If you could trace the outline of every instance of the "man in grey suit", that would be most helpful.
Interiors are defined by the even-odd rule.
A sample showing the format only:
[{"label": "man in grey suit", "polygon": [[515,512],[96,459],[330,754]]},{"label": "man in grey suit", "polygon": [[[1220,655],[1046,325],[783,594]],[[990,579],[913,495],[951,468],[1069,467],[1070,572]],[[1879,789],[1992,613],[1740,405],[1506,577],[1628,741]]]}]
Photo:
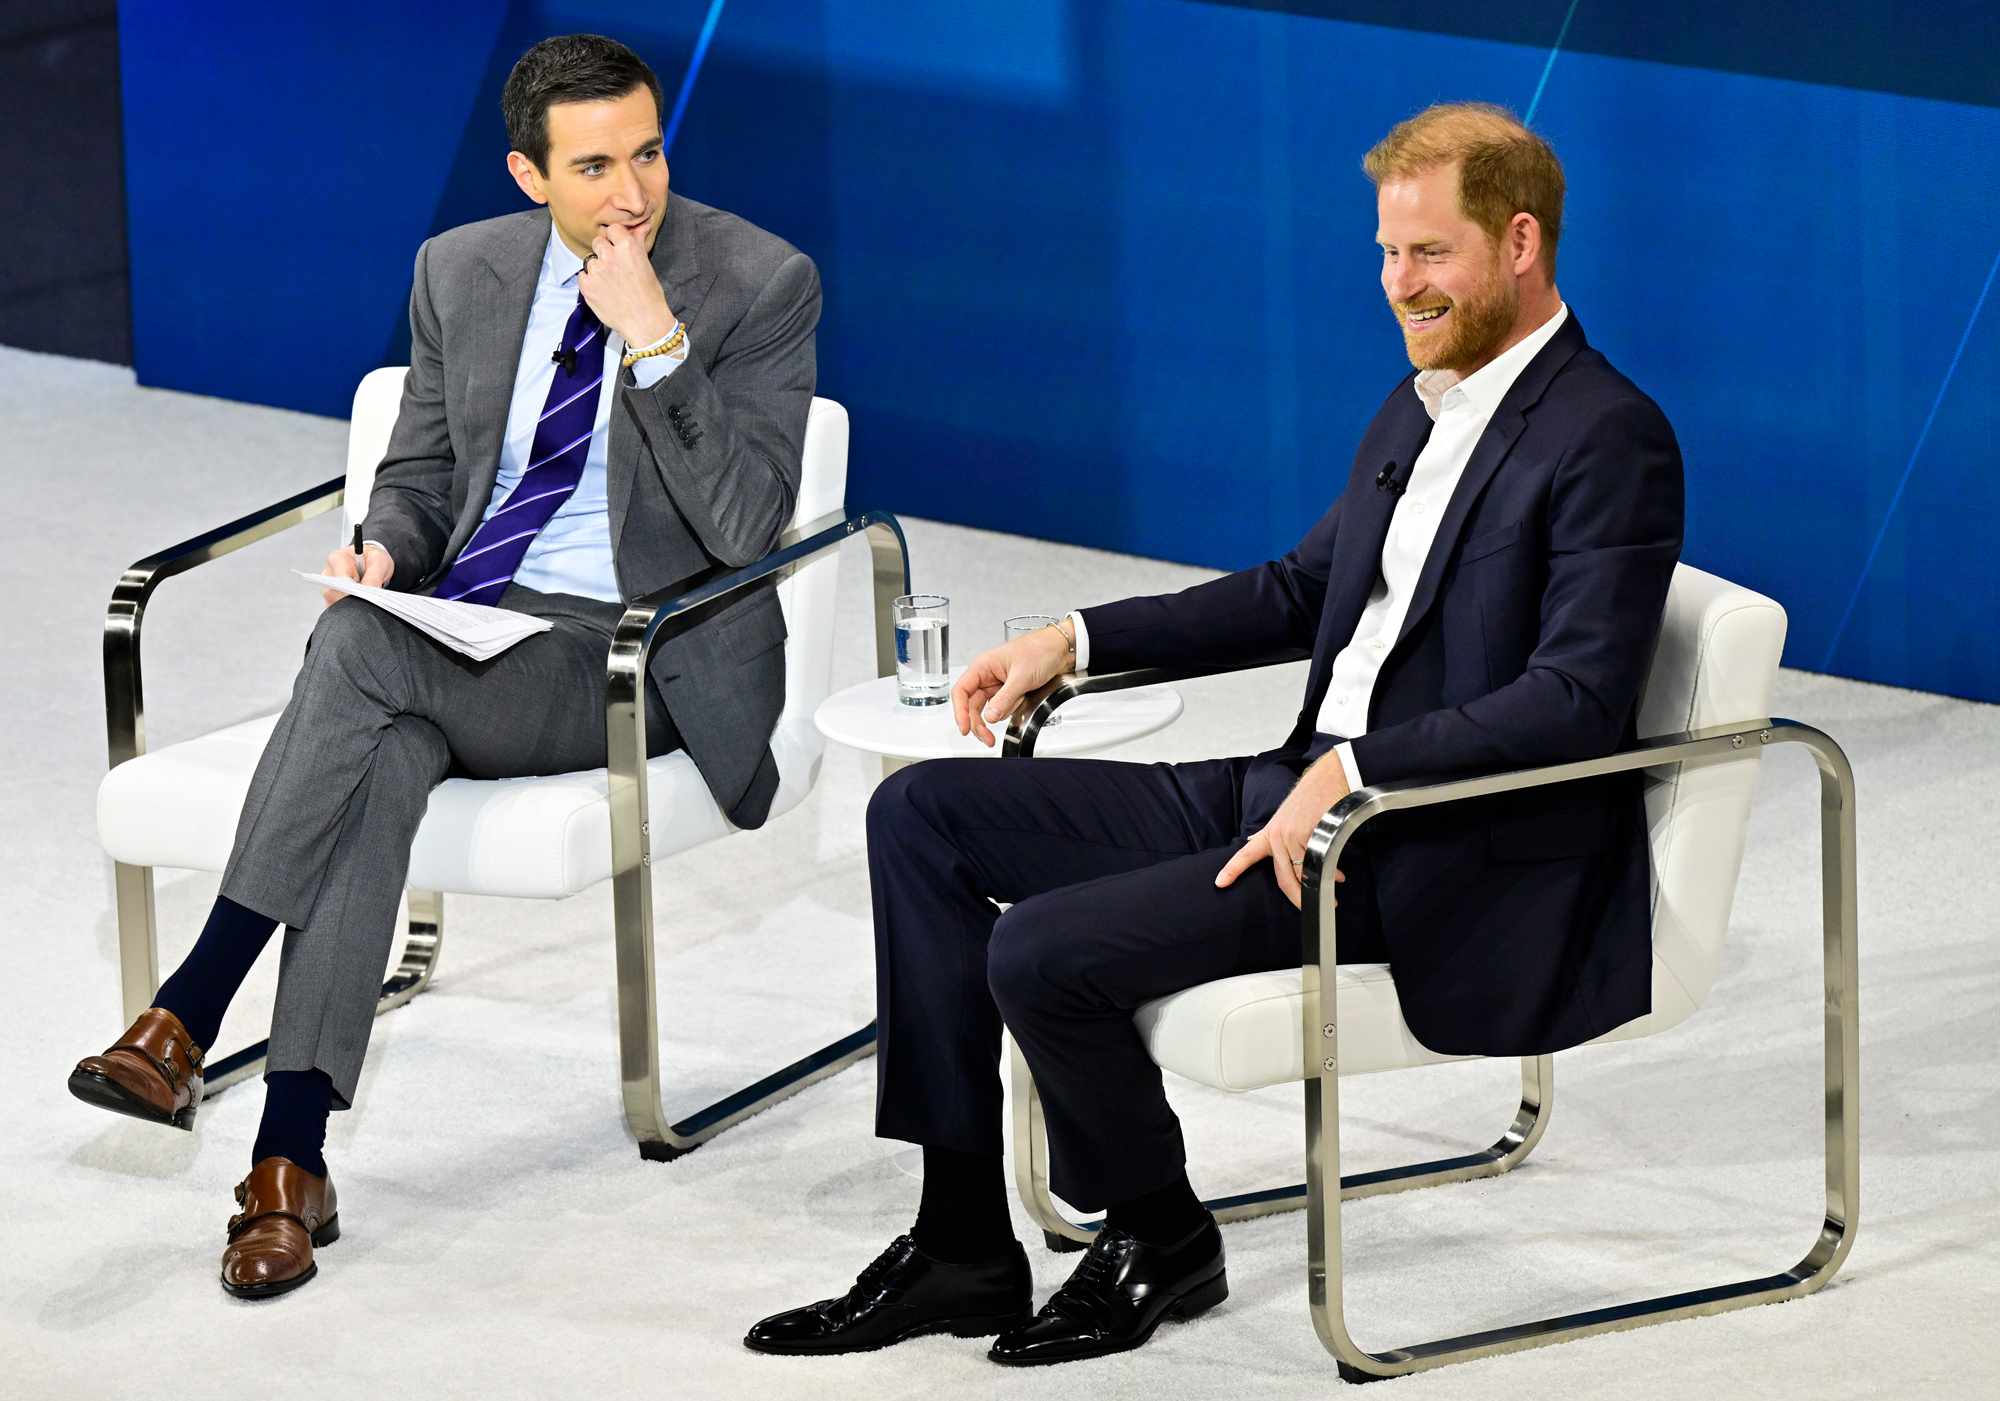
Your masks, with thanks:
[{"label": "man in grey suit", "polygon": [[[513,178],[539,208],[454,229],[427,241],[417,255],[411,300],[412,358],[397,422],[370,497],[362,556],[336,549],[326,570],[366,584],[515,609],[553,624],[491,660],[474,663],[375,608],[351,601],[323,612],[287,706],[256,769],[218,900],[192,952],[121,1041],[72,1072],[71,1091],[93,1105],[189,1129],[201,1098],[201,1061],[231,998],[278,923],[286,925],[267,1071],[266,1109],[221,1263],[223,1288],[243,1298],[286,1293],[317,1274],[314,1249],[338,1237],[337,1203],[322,1154],[327,1113],[353,1100],[414,838],[432,786],[451,773],[500,778],[603,766],[607,650],[626,603],[717,565],[743,565],[769,552],[794,509],[814,374],[819,278],[807,256],[735,216],[668,194],[657,77],[629,48],[596,35],[570,35],[538,43],[516,63],[503,92]],[[785,626],[774,591],[751,594],[657,649],[645,698],[651,752],[685,748],[720,805],[740,827],[763,823],[778,781],[768,739],[783,703]]]}]

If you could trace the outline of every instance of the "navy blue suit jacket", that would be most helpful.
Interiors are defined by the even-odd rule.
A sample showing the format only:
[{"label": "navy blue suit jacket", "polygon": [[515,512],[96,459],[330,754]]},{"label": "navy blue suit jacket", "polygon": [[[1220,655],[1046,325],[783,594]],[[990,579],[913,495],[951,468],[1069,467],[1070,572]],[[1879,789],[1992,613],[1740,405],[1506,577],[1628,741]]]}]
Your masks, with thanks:
[{"label": "navy blue suit jacket", "polygon": [[[1636,712],[1683,533],[1681,453],[1662,410],[1588,345],[1574,314],[1517,378],[1475,447],[1442,519],[1397,642],[1384,661],[1354,753],[1363,781],[1438,780],[1602,756],[1634,741]],[[1585,1041],[1649,1010],[1651,951],[1649,866],[1640,777],[1635,774],[1384,816],[1366,827],[1380,919],[1410,1030],[1438,1052],[1535,1055]],[[1304,765],[1334,658],[1351,638],[1375,581],[1396,496],[1375,487],[1384,463],[1414,464],[1433,427],[1409,376],[1396,386],[1362,437],[1342,495],[1285,557],[1170,595],[1128,600],[1087,610],[1094,671],[1169,664],[1223,668],[1312,657],[1306,693],[1290,737],[1253,763],[1246,789],[1263,773],[1283,786]]]}]

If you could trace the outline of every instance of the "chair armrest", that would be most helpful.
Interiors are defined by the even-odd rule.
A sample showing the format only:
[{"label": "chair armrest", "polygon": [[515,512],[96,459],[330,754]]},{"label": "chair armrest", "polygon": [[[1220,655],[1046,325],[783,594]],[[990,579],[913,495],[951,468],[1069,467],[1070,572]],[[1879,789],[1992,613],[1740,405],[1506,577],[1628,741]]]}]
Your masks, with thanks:
[{"label": "chair armrest", "polygon": [[[728,595],[792,568],[865,530],[869,532],[873,562],[879,672],[893,675],[896,659],[891,598],[909,592],[907,543],[900,524],[889,512],[871,510],[845,516],[834,511],[782,534],[772,552],[747,567],[719,567],[682,584],[631,603],[615,629],[607,660],[606,741],[613,877],[621,970],[629,959],[636,967],[630,987],[650,988],[653,976],[650,937],[651,922],[650,847],[645,712],[641,699],[649,658],[659,642],[690,627]],[[651,1052],[657,1035],[649,1002],[642,1010],[621,971],[620,1016],[645,1030],[633,1043]],[[622,1070],[630,1112],[632,1087],[646,1079],[645,1065],[627,1058]]]},{"label": "chair armrest", "polygon": [[340,505],[344,498],[344,474],[140,560],[126,568],[114,589],[107,613],[103,646],[109,760],[112,767],[145,752],[140,640],[145,607],[154,589],[164,580],[269,537]]},{"label": "chair armrest", "polygon": [[[772,552],[749,565],[733,568],[724,565],[630,604],[614,632],[607,663],[609,686],[607,717],[621,704],[635,703],[649,659],[659,644],[713,613],[722,599],[760,581],[792,570],[803,562],[864,530],[872,530],[878,583],[900,579],[900,593],[909,593],[907,542],[899,522],[887,511],[868,510],[849,515],[834,511],[782,533]],[[894,667],[894,641],[891,623],[886,664],[889,671]],[[878,664],[883,663],[881,631],[878,618]]]},{"label": "chair armrest", "polygon": [[1006,757],[1032,757],[1039,735],[1059,707],[1078,697],[1258,669],[1269,666],[1290,665],[1297,658],[1276,662],[1261,662],[1222,668],[1146,667],[1117,672],[1069,674],[1061,675],[1023,698],[1010,718],[1001,753]]},{"label": "chair armrest", "polygon": [[1308,968],[1337,962],[1333,940],[1332,881],[1321,886],[1322,871],[1337,864],[1340,853],[1364,823],[1386,812],[1416,808],[1706,758],[1720,758],[1776,743],[1802,743],[1812,750],[1836,804],[1852,804],[1852,773],[1845,754],[1829,736],[1810,726],[1782,718],[1751,720],[1647,738],[1628,749],[1598,758],[1443,782],[1407,782],[1365,786],[1347,795],[1327,810],[1313,830],[1302,865],[1303,962]]}]

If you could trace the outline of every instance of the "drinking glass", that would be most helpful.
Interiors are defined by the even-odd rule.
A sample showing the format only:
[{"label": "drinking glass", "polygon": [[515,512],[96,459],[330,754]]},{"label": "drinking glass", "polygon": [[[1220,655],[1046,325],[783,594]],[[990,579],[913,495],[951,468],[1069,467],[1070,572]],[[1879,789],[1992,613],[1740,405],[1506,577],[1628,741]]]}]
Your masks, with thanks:
[{"label": "drinking glass", "polygon": [[[1056,616],[1043,614],[1022,614],[1005,620],[1005,640],[1009,642],[1017,638],[1056,624],[1060,621]],[[1050,716],[1042,728],[1047,729],[1060,725],[1063,717],[1059,712]]]},{"label": "drinking glass", "polygon": [[913,594],[895,598],[893,605],[896,635],[898,699],[902,705],[929,706],[946,703],[950,695],[948,597],[932,594]]},{"label": "drinking glass", "polygon": [[1055,624],[1059,621],[1055,616],[1042,614],[1022,614],[1005,620],[1004,640],[1010,642],[1016,638]]}]

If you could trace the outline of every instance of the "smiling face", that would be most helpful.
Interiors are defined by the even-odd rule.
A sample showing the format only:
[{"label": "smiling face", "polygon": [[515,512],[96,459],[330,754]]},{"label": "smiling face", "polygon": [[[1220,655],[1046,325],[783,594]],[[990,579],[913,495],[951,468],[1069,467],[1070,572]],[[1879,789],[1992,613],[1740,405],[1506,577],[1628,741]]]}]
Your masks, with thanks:
[{"label": "smiling face", "polygon": [[616,100],[555,103],[546,110],[550,146],[545,173],[520,151],[509,153],[509,168],[523,191],[538,203],[546,204],[565,244],[580,257],[590,253],[593,239],[613,224],[642,237],[649,254],[656,240],[668,201],[668,168],[664,157],[658,110],[651,91],[641,85]]},{"label": "smiling face", "polygon": [[1466,376],[1478,370],[1540,322],[1522,327],[1521,220],[1533,225],[1532,216],[1518,215],[1498,244],[1462,212],[1458,194],[1459,170],[1455,163],[1408,177],[1384,181],[1378,189],[1378,242],[1382,251],[1381,285],[1403,333],[1408,358],[1419,370],[1450,369]]}]

